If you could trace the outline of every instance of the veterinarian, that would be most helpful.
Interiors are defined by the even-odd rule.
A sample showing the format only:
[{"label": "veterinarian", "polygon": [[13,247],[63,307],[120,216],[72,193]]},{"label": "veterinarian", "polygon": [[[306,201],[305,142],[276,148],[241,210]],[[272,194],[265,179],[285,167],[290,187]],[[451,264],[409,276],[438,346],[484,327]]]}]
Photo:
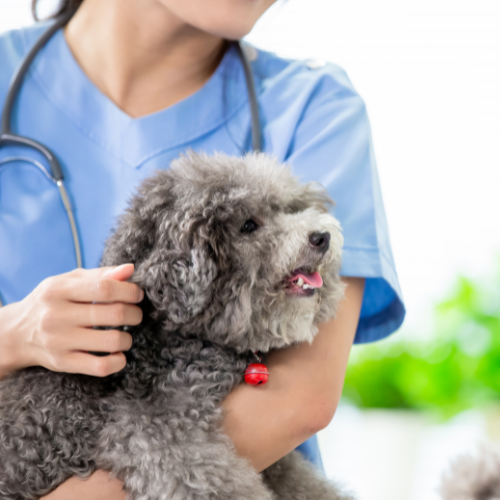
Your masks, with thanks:
[{"label": "veterinarian", "polygon": [[[168,168],[169,162],[187,149],[240,155],[252,150],[252,125],[245,72],[236,46],[226,41],[243,38],[274,0],[67,0],[61,3],[60,14],[78,9],[66,26],[54,34],[33,60],[17,94],[11,124],[13,132],[44,144],[55,154],[62,168],[82,255],[77,255],[72,230],[57,187],[49,177],[46,157],[27,147],[5,143],[0,149],[0,301],[0,376],[21,368],[39,365],[51,370],[105,376],[123,369],[132,340],[129,334],[118,330],[96,331],[93,326],[139,325],[143,292],[127,280],[133,272],[133,265],[97,269],[104,242],[138,183],[158,168]],[[342,223],[345,240],[342,273],[347,284],[346,296],[336,319],[320,326],[320,332],[312,345],[302,345],[269,355],[270,382],[262,388],[241,385],[225,400],[225,429],[239,453],[247,458],[257,470],[262,470],[296,447],[320,466],[320,458],[314,434],[329,424],[339,400],[351,344],[379,340],[399,328],[405,314],[391,250],[365,107],[344,72],[336,66],[315,61],[288,61],[246,45],[259,105],[262,149],[290,165],[303,181],[320,181],[336,202],[335,215]],[[0,36],[0,110],[4,105],[12,76],[32,46],[50,26],[52,21]],[[44,499],[124,499],[121,483],[100,470],[87,480],[70,479]],[[106,357],[92,356],[89,351],[112,352]],[[75,270],[81,258],[84,269]]]}]

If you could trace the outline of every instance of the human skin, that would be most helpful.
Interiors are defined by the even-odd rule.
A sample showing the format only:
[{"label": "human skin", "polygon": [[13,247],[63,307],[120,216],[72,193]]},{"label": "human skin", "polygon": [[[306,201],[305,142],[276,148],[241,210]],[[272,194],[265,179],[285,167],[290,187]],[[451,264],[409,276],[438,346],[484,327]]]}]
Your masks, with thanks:
[{"label": "human skin", "polygon": [[[126,360],[122,351],[130,349],[132,342],[131,334],[113,329],[104,331],[92,330],[93,326],[107,326],[138,325],[142,320],[142,311],[136,304],[143,300],[144,293],[136,285],[124,282],[133,275],[134,265],[129,264],[115,268],[102,268],[91,270],[80,269],[44,280],[23,300],[0,309],[0,379],[12,371],[32,366],[43,366],[54,371],[105,376],[125,368]],[[113,353],[109,356],[99,357],[90,355],[88,351]]]},{"label": "human skin", "polygon": [[225,40],[239,39],[248,33],[258,19],[276,0],[85,0],[65,30],[65,36],[74,56],[90,80],[121,109],[130,116],[137,117],[161,110],[189,96],[203,86],[215,70],[224,52]]},{"label": "human skin", "polygon": [[[217,66],[224,51],[224,39],[236,39],[246,34],[274,0],[111,0],[86,0],[65,30],[66,40],[77,61],[93,83],[124,112],[135,117],[159,111],[192,94],[206,82]],[[52,370],[106,376],[123,368],[125,363],[123,352],[131,347],[130,335],[119,330],[93,331],[92,326],[138,324],[143,316],[136,304],[142,300],[142,291],[126,281],[133,271],[132,265],[116,269],[78,270],[46,280],[23,300],[0,309],[0,376],[24,367],[40,365]],[[224,402],[225,411],[224,429],[234,443],[236,451],[260,471],[276,461],[329,423],[335,411],[341,392],[346,364],[358,322],[364,286],[363,279],[346,278],[347,292],[336,319],[320,326],[319,333],[312,345],[301,345],[271,354],[269,358],[270,382],[261,389],[244,385],[236,388]],[[111,500],[125,498],[118,480],[110,480],[107,473],[100,470],[87,480],[70,479],[45,498],[72,500],[87,498]],[[111,356],[102,358],[89,355],[88,351],[113,352]]]}]

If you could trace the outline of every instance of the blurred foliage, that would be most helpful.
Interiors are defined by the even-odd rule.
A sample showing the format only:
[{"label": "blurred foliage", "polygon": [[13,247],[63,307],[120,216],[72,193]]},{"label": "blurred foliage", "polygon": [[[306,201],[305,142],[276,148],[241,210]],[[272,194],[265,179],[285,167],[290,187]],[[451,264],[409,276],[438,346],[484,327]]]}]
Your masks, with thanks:
[{"label": "blurred foliage", "polygon": [[470,407],[483,408],[495,403],[500,404],[500,271],[487,282],[463,277],[459,278],[450,296],[435,308],[434,334],[427,340],[423,341],[398,339],[398,334],[390,340],[356,348],[347,370],[343,397],[357,406],[363,408],[408,409],[431,411],[442,418],[447,418]]}]

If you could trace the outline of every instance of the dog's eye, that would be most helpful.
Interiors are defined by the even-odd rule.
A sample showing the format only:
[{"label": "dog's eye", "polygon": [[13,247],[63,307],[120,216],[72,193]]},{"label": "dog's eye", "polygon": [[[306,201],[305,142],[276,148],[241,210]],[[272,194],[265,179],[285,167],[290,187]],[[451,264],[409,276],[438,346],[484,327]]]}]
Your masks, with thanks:
[{"label": "dog's eye", "polygon": [[247,234],[251,233],[255,231],[259,228],[259,225],[252,219],[248,219],[243,225],[240,230],[241,233],[247,233]]}]

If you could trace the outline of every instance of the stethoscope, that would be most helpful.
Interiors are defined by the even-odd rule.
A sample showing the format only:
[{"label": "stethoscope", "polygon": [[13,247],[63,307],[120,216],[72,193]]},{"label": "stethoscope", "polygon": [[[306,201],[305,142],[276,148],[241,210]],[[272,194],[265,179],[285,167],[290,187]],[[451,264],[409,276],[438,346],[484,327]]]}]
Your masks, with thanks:
[{"label": "stethoscope", "polygon": [[[1,118],[0,133],[0,148],[7,145],[23,146],[36,151],[42,155],[48,162],[49,170],[43,164],[31,158],[18,156],[5,158],[0,161],[0,166],[6,163],[14,161],[25,161],[34,165],[51,181],[57,186],[71,229],[75,252],[77,267],[82,268],[81,250],[77,227],[69,197],[64,184],[64,176],[59,162],[50,149],[35,140],[16,134],[12,131],[11,126],[13,108],[24,78],[31,64],[38,53],[58,30],[67,24],[75,12],[73,11],[58,18],[55,22],[39,39],[25,57],[13,77],[6,98]],[[261,152],[261,131],[258,106],[251,65],[240,41],[231,42],[236,49],[244,70],[251,115],[252,150]]]}]

